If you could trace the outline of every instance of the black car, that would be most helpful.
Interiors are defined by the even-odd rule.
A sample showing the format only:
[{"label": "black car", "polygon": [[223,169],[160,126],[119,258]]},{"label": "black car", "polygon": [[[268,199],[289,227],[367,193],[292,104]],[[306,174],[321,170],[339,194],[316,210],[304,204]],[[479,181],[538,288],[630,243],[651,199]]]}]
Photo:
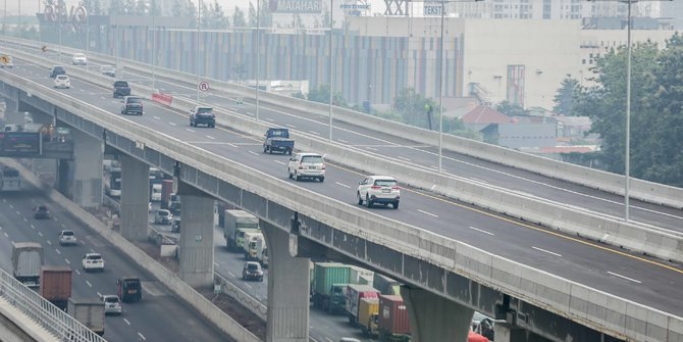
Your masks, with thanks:
[{"label": "black car", "polygon": [[34,219],[49,219],[50,217],[50,213],[48,208],[44,205],[41,205],[34,208]]},{"label": "black car", "polygon": [[128,115],[128,114],[143,115],[143,103],[141,97],[131,96],[126,96],[122,102],[121,114]]},{"label": "black car", "polygon": [[56,65],[54,66],[53,66],[50,72],[50,78],[55,78],[59,75],[65,75],[66,73],[65,67]]},{"label": "black car", "polygon": [[126,302],[137,302],[141,301],[142,297],[142,289],[140,279],[136,277],[123,277],[118,279],[116,284],[117,286],[117,294],[121,301]]},{"label": "black car", "polygon": [[127,81],[116,81],[113,86],[114,88],[113,93],[113,97],[116,98],[127,96],[131,95],[131,89]]},{"label": "black car", "polygon": [[209,107],[197,106],[190,110],[190,126],[206,125],[207,127],[211,128],[215,127],[215,115],[213,112],[213,108]]},{"label": "black car", "polygon": [[259,263],[250,261],[245,263],[243,268],[242,277],[243,280],[256,280],[262,283],[264,278],[264,273]]}]

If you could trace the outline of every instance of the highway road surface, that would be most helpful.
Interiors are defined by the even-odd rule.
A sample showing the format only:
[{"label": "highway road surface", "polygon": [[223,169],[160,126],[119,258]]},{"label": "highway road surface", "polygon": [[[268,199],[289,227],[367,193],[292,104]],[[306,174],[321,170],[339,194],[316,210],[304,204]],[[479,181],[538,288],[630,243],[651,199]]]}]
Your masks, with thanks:
[{"label": "highway road surface", "polygon": [[[639,303],[671,313],[683,312],[683,298],[680,294],[680,287],[683,282],[683,272],[679,267],[629,254],[605,246],[566,236],[538,227],[495,215],[453,201],[403,188],[401,210],[380,208],[367,209],[380,216],[394,219],[474,246],[527,265]],[[167,136],[231,159],[289,183],[338,200],[345,205],[356,206],[355,186],[365,176],[335,165],[328,165],[326,183],[308,182],[298,182],[287,180],[286,163],[288,157],[280,155],[263,155],[260,141],[222,129],[193,128],[189,126],[187,115],[147,102],[144,115],[124,118]],[[119,115],[120,101],[111,98],[111,89],[103,89],[73,78],[71,88],[60,92],[98,106],[114,115]],[[47,86],[52,86],[52,82],[47,76],[47,70],[15,61],[15,69],[8,71]]]},{"label": "highway road surface", "polygon": [[[37,242],[43,244],[46,265],[70,266],[73,270],[73,296],[98,299],[98,294],[116,294],[116,280],[123,275],[139,276],[143,283],[143,300],[138,303],[124,303],[122,316],[107,316],[104,338],[112,342],[146,341],[151,342],[180,341],[231,341],[233,340],[202,318],[199,314],[173,295],[160,283],[97,234],[83,227],[77,219],[57,205],[47,200],[39,190],[26,190],[21,192],[0,194],[0,250],[5,252],[0,254],[0,267],[11,274],[12,268],[10,254],[12,242]],[[102,253],[105,263],[105,273],[84,273],[81,268],[81,258],[88,252]],[[58,246],[58,234],[63,229],[73,230],[80,242],[75,246]],[[38,204],[46,204],[50,207],[53,220],[35,220],[32,216],[32,209]]]}]

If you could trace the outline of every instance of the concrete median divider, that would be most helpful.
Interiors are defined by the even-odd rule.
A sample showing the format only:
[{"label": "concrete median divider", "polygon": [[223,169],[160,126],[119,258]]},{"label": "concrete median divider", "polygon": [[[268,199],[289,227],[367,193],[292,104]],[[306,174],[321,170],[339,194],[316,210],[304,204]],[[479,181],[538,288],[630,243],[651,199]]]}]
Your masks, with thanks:
[{"label": "concrete median divider", "polygon": [[129,256],[131,260],[150,273],[180,298],[228,335],[240,342],[261,342],[258,338],[240,324],[231,318],[202,295],[184,282],[171,271],[150,257],[144,252],[114,231],[106,226],[94,216],[55,190],[45,188],[40,181],[30,171],[14,160],[2,158],[1,163],[19,170],[23,179],[38,188],[46,190],[48,197],[70,212],[88,227],[106,239],[125,254]]},{"label": "concrete median divider", "polygon": [[[380,158],[364,151],[329,142],[316,136],[293,131],[297,150],[314,151],[325,155],[328,161],[370,174],[391,174],[397,177],[402,184],[428,191],[529,222],[539,224],[569,234],[620,247],[633,252],[640,253],[671,261],[683,262],[683,236],[676,234],[639,226],[556,204],[497,189],[487,185],[477,184],[467,179],[455,177],[416,167],[399,160],[384,156]],[[242,115],[236,115],[221,108],[214,108],[219,126],[260,138],[269,125]],[[103,86],[110,84],[112,79],[101,75],[94,75],[86,70],[78,69],[73,72],[78,77]],[[173,99],[170,108],[185,113],[197,103],[187,98],[178,97]],[[154,93],[151,88],[139,85],[131,85],[135,94],[151,98]],[[51,61],[41,60],[42,64],[51,65]]]}]

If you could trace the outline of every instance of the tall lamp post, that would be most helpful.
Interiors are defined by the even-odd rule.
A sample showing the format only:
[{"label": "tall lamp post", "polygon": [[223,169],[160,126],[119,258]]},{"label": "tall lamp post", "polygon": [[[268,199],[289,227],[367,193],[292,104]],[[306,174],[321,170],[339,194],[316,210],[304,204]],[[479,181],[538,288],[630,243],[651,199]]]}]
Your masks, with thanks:
[{"label": "tall lamp post", "polygon": [[257,49],[256,58],[257,69],[256,72],[256,84],[255,103],[256,107],[255,112],[256,121],[259,122],[259,113],[260,105],[259,96],[260,88],[259,90],[260,84],[260,58],[261,54],[260,33],[260,4],[261,0],[256,0],[257,4],[256,22],[257,24],[257,36],[256,51]]},{"label": "tall lamp post", "polygon": [[[438,147],[438,171],[440,174],[443,170],[442,168],[443,150],[443,108],[442,104],[443,100],[443,86],[444,72],[443,68],[444,62],[444,37],[445,7],[445,3],[462,2],[470,2],[472,1],[443,0],[435,2],[440,2],[441,6],[440,21],[440,44],[438,69],[439,77],[439,85],[438,89],[439,103],[439,124]],[[474,0],[474,2],[480,2],[485,0]]]},{"label": "tall lamp post", "polygon": [[157,53],[156,42],[156,38],[155,21],[156,11],[155,0],[151,0],[152,14],[152,45],[153,43],[152,50],[152,88],[153,92],[156,92],[155,80],[156,64],[157,63],[156,59]]},{"label": "tall lamp post", "polygon": [[202,0],[198,0],[198,8],[197,37],[197,48],[196,53],[200,56],[196,56],[196,69],[197,74],[196,89],[196,101],[199,102],[200,98],[200,58],[198,58],[204,54],[200,54],[201,42],[201,18],[202,4]]},{"label": "tall lamp post", "polygon": [[332,142],[333,138],[333,103],[334,99],[333,74],[333,44],[334,10],[333,0],[330,0],[330,25],[329,48],[329,66],[328,75],[330,84],[329,85],[329,102],[328,106],[329,126],[329,141]]},{"label": "tall lamp post", "polygon": [[[624,219],[627,223],[630,219],[630,146],[631,124],[631,102],[632,54],[632,36],[631,32],[632,28],[632,5],[640,1],[673,1],[671,0],[614,0],[627,5],[627,48],[626,101],[625,126],[625,144],[624,167]],[[602,1],[611,1],[609,0],[591,0],[595,2]]]}]

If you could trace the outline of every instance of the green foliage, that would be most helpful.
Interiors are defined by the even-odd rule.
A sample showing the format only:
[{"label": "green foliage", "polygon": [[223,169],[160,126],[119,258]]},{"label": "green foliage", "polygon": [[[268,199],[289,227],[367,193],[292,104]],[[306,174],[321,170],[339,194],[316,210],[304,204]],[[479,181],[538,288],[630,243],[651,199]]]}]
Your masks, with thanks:
[{"label": "green foliage", "polygon": [[174,0],[173,3],[171,10],[171,14],[172,16],[177,18],[184,17],[187,15],[186,10],[186,5],[185,0]]},{"label": "green foliage", "polygon": [[516,104],[513,104],[507,101],[503,101],[496,106],[495,110],[506,115],[511,116],[528,116],[529,112],[520,106]]},{"label": "green foliage", "polygon": [[235,10],[233,14],[233,18],[232,22],[234,27],[244,28],[248,27],[247,22],[244,11],[240,8],[236,6],[235,5]]},{"label": "green foliage", "polygon": [[427,116],[427,106],[432,107],[431,119],[432,125],[432,129],[438,129],[438,121],[439,109],[437,104],[431,99],[426,98],[411,88],[401,90],[394,100],[393,108],[401,117],[401,121],[406,124],[425,128],[429,128],[429,120]]},{"label": "green foliage", "polygon": [[100,0],[82,0],[82,5],[87,11],[89,15],[99,15],[103,14],[101,5],[102,5]]},{"label": "green foliage", "polygon": [[248,15],[248,19],[249,27],[252,28],[256,28],[257,26],[257,10],[254,6],[252,2],[249,3]]},{"label": "green foliage", "polygon": [[126,5],[123,0],[111,0],[109,8],[109,14],[112,15],[122,15],[126,13]]},{"label": "green foliage", "polygon": [[579,86],[579,80],[572,78],[568,74],[567,77],[563,80],[559,89],[558,89],[554,99],[555,106],[553,108],[553,112],[557,114],[561,114],[567,116],[573,115],[572,111],[573,107],[574,99],[578,90]]},{"label": "green foliage", "polygon": [[[330,99],[330,85],[322,85],[317,88],[311,89],[308,94],[307,100],[322,103],[329,103]],[[340,92],[335,92],[333,99],[333,105],[341,107],[348,107],[348,104],[346,100]]]}]

